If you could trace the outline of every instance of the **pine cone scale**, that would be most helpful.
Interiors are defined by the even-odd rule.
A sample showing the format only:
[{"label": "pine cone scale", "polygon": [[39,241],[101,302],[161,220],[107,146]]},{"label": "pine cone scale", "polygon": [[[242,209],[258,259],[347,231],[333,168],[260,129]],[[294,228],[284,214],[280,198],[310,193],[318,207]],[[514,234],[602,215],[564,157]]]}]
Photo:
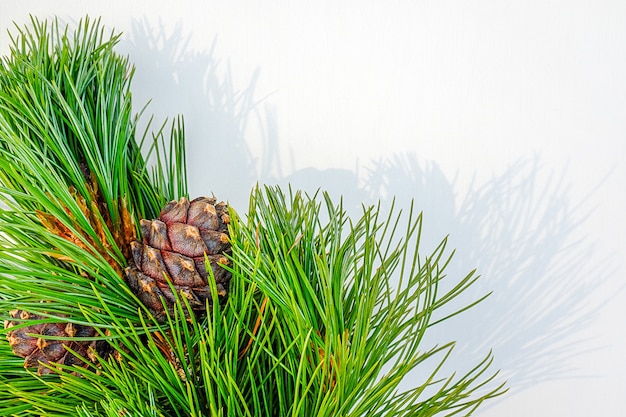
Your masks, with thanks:
[{"label": "pine cone scale", "polygon": [[201,256],[208,251],[207,247],[201,236],[198,228],[191,225],[179,223],[173,223],[168,226],[168,236],[171,243],[172,251],[177,252],[185,256],[192,257],[196,257]]},{"label": "pine cone scale", "polygon": [[176,222],[187,223],[187,214],[190,204],[187,199],[184,198],[177,202],[175,201],[170,202],[164,207],[159,216],[160,220],[166,223]]},{"label": "pine cone scale", "polygon": [[201,230],[200,233],[201,237],[204,242],[207,249],[207,254],[214,255],[227,251],[230,245],[228,240],[229,238],[227,234],[220,231],[208,230]]},{"label": "pine cone scale", "polygon": [[168,235],[167,230],[167,226],[164,222],[157,220],[152,221],[144,220],[140,221],[142,233],[146,242],[151,246],[159,249],[168,250],[172,250]]},{"label": "pine cone scale", "polygon": [[197,200],[192,204],[190,206],[188,224],[195,226],[199,229],[212,230],[217,230],[219,226],[218,214],[215,206],[213,205],[216,200],[206,199]]}]

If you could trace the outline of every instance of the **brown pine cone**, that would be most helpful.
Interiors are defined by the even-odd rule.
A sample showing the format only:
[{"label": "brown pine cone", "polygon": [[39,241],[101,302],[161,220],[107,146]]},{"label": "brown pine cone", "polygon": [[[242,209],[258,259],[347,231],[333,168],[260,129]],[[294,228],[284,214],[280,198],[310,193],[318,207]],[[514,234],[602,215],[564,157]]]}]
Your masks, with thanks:
[{"label": "brown pine cone", "polygon": [[161,298],[171,314],[177,298],[172,290],[185,297],[193,310],[203,312],[212,301],[210,286],[208,282],[207,261],[212,271],[219,296],[226,297],[231,274],[221,266],[229,264],[225,254],[230,252],[228,230],[229,218],[226,205],[222,202],[216,204],[216,198],[199,197],[190,202],[185,198],[168,203],[161,212],[158,220],[141,220],[141,226],[143,242],[132,242],[133,263],[126,269],[126,279],[132,290],[157,318],[163,318],[165,311]]},{"label": "brown pine cone", "polygon": [[[77,365],[84,367],[88,364],[75,355],[71,351],[84,358],[93,360],[93,353],[102,347],[99,342],[91,340],[80,340],[80,338],[93,337],[97,335],[93,327],[78,325],[66,322],[42,323],[14,328],[25,321],[43,320],[43,317],[20,310],[12,310],[9,315],[16,320],[6,320],[3,326],[7,329],[16,328],[7,332],[7,337],[14,353],[18,356],[25,358],[24,366],[28,368],[37,366],[39,374],[47,374],[53,371],[45,365],[59,364],[68,366]],[[44,337],[78,338],[74,340],[65,339],[61,340],[49,339]]]}]

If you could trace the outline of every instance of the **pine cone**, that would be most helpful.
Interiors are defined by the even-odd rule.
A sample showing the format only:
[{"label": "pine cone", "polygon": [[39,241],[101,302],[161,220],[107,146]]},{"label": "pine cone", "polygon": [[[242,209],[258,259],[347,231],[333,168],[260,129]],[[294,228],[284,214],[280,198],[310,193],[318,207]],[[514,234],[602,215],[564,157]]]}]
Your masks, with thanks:
[{"label": "pine cone", "polygon": [[[97,336],[94,327],[77,325],[65,322],[57,322],[55,323],[42,323],[21,327],[7,332],[7,337],[14,353],[18,356],[25,358],[24,368],[37,367],[39,375],[51,373],[53,371],[45,365],[59,364],[68,366],[77,365],[85,367],[87,363],[69,351],[71,350],[83,358],[94,359],[94,351],[102,354],[103,347],[100,342],[92,340],[55,340],[36,336],[81,338]],[[43,317],[20,310],[12,310],[9,315],[15,320],[5,320],[4,328],[9,329],[29,320],[41,320]]]},{"label": "pine cone", "polygon": [[229,218],[226,205],[222,202],[217,204],[214,198],[200,197],[190,202],[186,198],[168,203],[161,212],[158,220],[141,220],[141,227],[143,243],[132,242],[133,263],[126,270],[127,282],[137,296],[157,318],[164,318],[165,310],[161,299],[163,299],[169,312],[173,313],[176,297],[172,290],[186,298],[193,310],[201,312],[206,309],[207,301],[211,304],[212,300],[206,263],[207,259],[214,276],[218,294],[221,298],[226,297],[231,274],[221,266],[229,263],[225,256],[230,250],[228,231]]}]

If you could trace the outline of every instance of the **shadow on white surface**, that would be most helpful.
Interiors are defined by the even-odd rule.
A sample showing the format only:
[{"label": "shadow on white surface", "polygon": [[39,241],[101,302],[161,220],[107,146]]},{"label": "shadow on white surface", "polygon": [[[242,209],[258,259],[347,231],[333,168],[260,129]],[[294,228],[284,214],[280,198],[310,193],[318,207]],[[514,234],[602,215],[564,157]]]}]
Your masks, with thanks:
[{"label": "shadow on white surface", "polygon": [[158,129],[162,122],[179,114],[184,116],[187,141],[187,160],[189,172],[189,185],[191,190],[203,190],[199,193],[213,193],[219,198],[228,198],[232,190],[243,190],[246,195],[258,177],[255,167],[258,162],[251,153],[245,140],[248,123],[258,119],[258,107],[254,100],[254,96],[258,71],[250,77],[249,85],[240,91],[233,85],[230,68],[214,57],[215,38],[209,51],[194,51],[189,46],[190,36],[183,33],[182,24],[177,24],[172,30],[160,24],[158,28],[151,26],[147,19],[133,21],[132,30],[122,48],[132,56],[132,62],[137,63],[134,81],[135,107],[139,108],[149,101],[154,102],[146,110],[146,114],[154,114],[153,130]]},{"label": "shadow on white surface", "polygon": [[455,196],[455,188],[434,163],[424,167],[413,157],[404,155],[376,164],[367,187],[376,194],[398,195],[403,199],[414,198],[425,214],[426,230],[436,238],[450,233],[449,245],[456,249],[454,260],[447,272],[453,281],[475,266],[482,277],[466,295],[468,301],[493,291],[490,297],[473,309],[433,329],[430,341],[457,340],[456,362],[449,363],[461,367],[464,361],[481,358],[490,348],[495,352],[494,366],[501,369],[501,379],[506,380],[512,391],[519,391],[541,382],[581,375],[572,366],[572,359],[581,353],[580,337],[591,323],[600,306],[594,296],[601,278],[609,271],[587,264],[593,251],[592,245],[580,236],[580,227],[586,217],[579,207],[573,206],[562,178],[547,177],[538,159],[518,162],[502,173],[483,184],[471,186],[462,199]]},{"label": "shadow on white surface", "polygon": [[495,356],[493,368],[502,370],[497,380],[506,381],[512,392],[516,393],[542,382],[574,377],[587,377],[573,366],[574,359],[591,346],[581,339],[603,305],[595,296],[602,285],[597,284],[609,273],[608,267],[587,264],[593,252],[593,245],[580,236],[580,227],[585,219],[585,213],[571,202],[563,179],[551,176],[547,180],[538,158],[517,163],[485,183],[471,186],[463,198],[459,198],[453,182],[448,179],[435,163],[421,164],[414,155],[398,155],[391,159],[375,162],[361,186],[357,187],[357,177],[346,170],[317,170],[310,168],[298,171],[277,182],[312,192],[319,188],[329,190],[332,195],[344,195],[344,206],[356,210],[362,202],[373,203],[380,198],[387,207],[394,198],[396,206],[407,209],[413,199],[418,210],[424,211],[423,247],[432,248],[449,234],[448,247],[455,250],[454,258],[447,270],[450,286],[475,267],[482,277],[449,310],[440,312],[441,316],[492,291],[487,299],[469,311],[431,328],[425,339],[424,348],[454,340],[458,341],[455,352],[442,370],[441,376],[464,371],[478,362],[492,349]]},{"label": "shadow on white surface", "polygon": [[[433,327],[424,347],[457,339],[457,349],[441,375],[472,367],[492,349],[495,355],[494,369],[501,369],[500,380],[506,380],[512,392],[517,392],[543,381],[579,376],[572,366],[572,359],[583,352],[579,339],[600,307],[593,295],[597,288],[594,279],[608,272],[601,266],[587,264],[594,246],[580,235],[580,226],[586,217],[579,205],[570,201],[565,180],[548,176],[538,158],[520,161],[483,184],[473,184],[459,196],[455,185],[435,163],[421,164],[416,156],[404,153],[385,160],[368,162],[369,171],[362,177],[352,170],[304,168],[295,171],[284,165],[285,146],[280,145],[276,109],[254,100],[258,71],[251,76],[249,84],[239,91],[233,84],[230,69],[214,57],[213,50],[199,52],[188,49],[188,38],[177,25],[173,31],[152,27],[143,20],[134,22],[131,35],[124,47],[138,65],[135,86],[140,104],[151,97],[157,105],[156,121],[182,112],[186,121],[190,190],[198,195],[212,191],[220,198],[227,198],[241,213],[246,211],[248,192],[255,182],[287,184],[306,191],[327,190],[334,197],[343,196],[345,207],[355,214],[362,203],[370,204],[379,199],[387,206],[395,196],[397,205],[407,208],[412,198],[425,217],[424,244],[433,248],[445,235],[450,235],[449,247],[457,250],[449,269],[450,285],[476,267],[481,278],[461,301],[470,302],[493,290],[492,295],[480,305],[444,324]],[[252,150],[246,134],[253,123],[260,141],[260,152]]]}]

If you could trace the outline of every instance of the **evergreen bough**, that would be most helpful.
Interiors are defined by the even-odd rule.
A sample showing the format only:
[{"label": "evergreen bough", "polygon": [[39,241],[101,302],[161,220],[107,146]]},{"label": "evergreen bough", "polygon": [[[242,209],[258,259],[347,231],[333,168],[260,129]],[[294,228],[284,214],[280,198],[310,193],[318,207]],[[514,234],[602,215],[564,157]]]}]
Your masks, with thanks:
[{"label": "evergreen bough", "polygon": [[[450,310],[450,304],[478,278],[473,271],[443,292],[439,288],[451,256],[445,240],[426,256],[419,253],[423,217],[411,207],[406,215],[392,208],[385,213],[381,206],[364,207],[360,216],[353,218],[324,192],[311,196],[277,187],[256,187],[251,193],[247,215],[241,218],[231,207],[229,271],[232,275],[227,302],[207,305],[206,314],[195,315],[185,297],[179,296],[174,309],[157,319],[130,289],[121,272],[129,263],[129,241],[137,237],[140,218],[155,219],[166,202],[187,196],[184,128],[181,118],[151,134],[136,132],[139,115],[131,111],[132,64],[113,50],[121,35],[104,31],[99,21],[84,18],[73,31],[55,21],[32,20],[30,26],[16,29],[9,54],[0,67],[0,315],[19,329],[33,323],[17,323],[10,311],[26,311],[42,323],[62,323],[93,328],[96,335],[78,342],[98,342],[105,349],[93,349],[76,364],[40,364],[48,373],[24,367],[24,359],[15,355],[4,334],[0,339],[0,414],[55,416],[433,416],[469,415],[485,401],[506,391],[494,382],[490,353],[463,375],[442,375],[441,370],[454,348],[454,342],[425,347],[424,336],[428,329],[468,309],[481,300]],[[55,336],[29,335],[49,341]]]}]

